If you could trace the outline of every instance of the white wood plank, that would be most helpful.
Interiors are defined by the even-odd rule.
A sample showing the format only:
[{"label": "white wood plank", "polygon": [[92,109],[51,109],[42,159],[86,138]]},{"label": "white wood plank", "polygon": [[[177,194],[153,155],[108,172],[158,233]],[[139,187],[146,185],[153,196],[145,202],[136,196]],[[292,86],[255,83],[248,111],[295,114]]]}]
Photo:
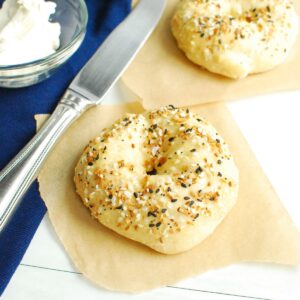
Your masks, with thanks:
[{"label": "white wood plank", "polygon": [[247,299],[242,297],[196,291],[187,289],[165,288],[154,290],[150,292],[136,295],[106,291],[95,286],[86,280],[80,275],[28,267],[20,266],[17,271],[10,285],[6,290],[3,296],[2,300],[13,300],[36,299],[50,300],[69,299],[87,299],[92,300],[96,299],[115,300],[119,299],[126,300],[151,300],[155,299],[160,300],[170,299],[175,300],[187,299],[194,300],[215,300],[226,299],[230,300]]}]

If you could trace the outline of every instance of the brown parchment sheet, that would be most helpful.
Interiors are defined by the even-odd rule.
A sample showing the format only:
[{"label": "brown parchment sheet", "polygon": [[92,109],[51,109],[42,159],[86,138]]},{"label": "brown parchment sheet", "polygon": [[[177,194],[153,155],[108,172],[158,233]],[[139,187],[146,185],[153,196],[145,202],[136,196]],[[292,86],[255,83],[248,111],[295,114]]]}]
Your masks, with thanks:
[{"label": "brown parchment sheet", "polygon": [[[180,106],[186,106],[218,101],[236,100],[257,95],[286,90],[300,89],[300,34],[286,62],[272,70],[267,72],[255,75],[251,75],[246,78],[239,80],[229,79],[209,72],[189,61],[181,51],[177,47],[176,42],[172,35],[170,27],[171,18],[174,13],[176,5],[179,0],[167,0],[167,6],[164,14],[158,26],[152,35],[123,76],[124,83],[143,100],[143,106],[147,109],[156,108],[169,104],[171,98],[173,105]],[[298,13],[300,17],[300,0],[294,0]]]},{"label": "brown parchment sheet", "polygon": [[[160,254],[140,244],[125,238],[106,228],[93,219],[75,192],[73,180],[75,166],[84,148],[90,139],[96,137],[102,128],[107,126],[127,112],[140,112],[144,110],[139,102],[126,104],[106,105],[93,108],[87,112],[69,129],[50,156],[39,176],[40,193],[47,206],[50,219],[60,240],[77,269],[87,278],[101,287],[116,291],[140,292],[175,283],[182,279],[196,275],[212,269],[220,268],[234,263],[247,261],[266,262],[293,265],[300,264],[300,233],[292,222],[258,163],[230,113],[223,104],[207,104],[192,109],[212,122],[228,142],[240,172],[240,190],[237,204],[213,234],[200,244],[189,251],[176,255],[168,255]],[[45,114],[36,116],[39,125],[46,119]]]}]

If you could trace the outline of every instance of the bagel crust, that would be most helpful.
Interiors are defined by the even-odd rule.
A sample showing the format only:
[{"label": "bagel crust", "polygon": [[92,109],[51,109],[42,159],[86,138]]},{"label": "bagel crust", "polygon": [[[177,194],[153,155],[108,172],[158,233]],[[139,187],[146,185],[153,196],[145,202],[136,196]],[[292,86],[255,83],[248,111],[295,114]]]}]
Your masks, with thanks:
[{"label": "bagel crust", "polygon": [[83,202],[90,210],[92,216],[105,226],[126,237],[146,245],[162,253],[171,254],[186,251],[199,243],[212,233],[236,203],[238,191],[238,171],[227,145],[212,125],[187,109],[177,109],[171,105],[162,109],[138,114],[128,114],[108,128],[103,130],[98,137],[90,141],[79,161],[75,170],[75,179],[76,189]]},{"label": "bagel crust", "polygon": [[298,19],[292,0],[181,0],[172,19],[171,26],[172,32],[177,42],[178,46],[192,62],[203,67],[211,72],[235,79],[244,78],[249,74],[267,71],[284,62],[290,50],[295,42],[299,26]]}]

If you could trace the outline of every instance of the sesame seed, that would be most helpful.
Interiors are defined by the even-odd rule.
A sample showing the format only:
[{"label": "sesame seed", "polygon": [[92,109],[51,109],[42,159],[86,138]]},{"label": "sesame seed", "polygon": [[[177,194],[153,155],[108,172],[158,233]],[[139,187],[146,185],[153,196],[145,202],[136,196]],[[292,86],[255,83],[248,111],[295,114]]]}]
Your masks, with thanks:
[{"label": "sesame seed", "polygon": [[147,172],[147,175],[152,175],[150,176],[154,175],[157,175],[157,170],[156,169],[152,169],[152,170]]},{"label": "sesame seed", "polygon": [[195,171],[198,175],[200,173],[203,172],[203,169],[199,166]]},{"label": "sesame seed", "polygon": [[150,216],[154,217],[158,217],[157,216],[155,212],[148,212],[147,216],[150,217]]}]

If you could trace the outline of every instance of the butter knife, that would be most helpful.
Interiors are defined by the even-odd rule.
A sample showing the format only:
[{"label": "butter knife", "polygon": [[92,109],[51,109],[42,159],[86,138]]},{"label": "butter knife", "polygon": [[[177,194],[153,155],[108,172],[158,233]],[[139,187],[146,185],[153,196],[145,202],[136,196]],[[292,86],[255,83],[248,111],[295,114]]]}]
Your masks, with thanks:
[{"label": "butter knife", "polygon": [[52,115],[30,142],[21,151],[0,173],[0,232],[3,230],[24,195],[37,176],[45,160],[58,140],[66,130],[80,115],[93,106],[101,104],[102,100],[104,96],[118,79],[152,32],[157,24],[161,16],[165,6],[165,0],[141,0],[137,6],[129,15],[109,36],[75,78],[66,91]]}]

